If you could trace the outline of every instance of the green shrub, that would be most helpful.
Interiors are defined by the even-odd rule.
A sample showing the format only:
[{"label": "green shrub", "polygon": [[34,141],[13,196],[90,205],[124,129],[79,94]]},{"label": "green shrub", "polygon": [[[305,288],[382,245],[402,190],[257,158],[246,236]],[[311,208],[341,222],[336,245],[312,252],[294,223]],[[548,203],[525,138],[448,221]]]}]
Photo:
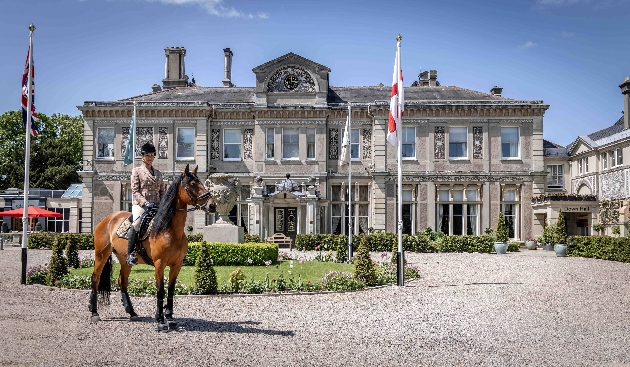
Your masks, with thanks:
[{"label": "green shrub", "polygon": [[519,252],[520,250],[520,243],[518,242],[508,242],[508,247],[507,251],[514,252]]},{"label": "green shrub", "polygon": [[203,233],[199,233],[195,234],[192,234],[186,235],[188,242],[188,243],[201,242],[203,241]]},{"label": "green shrub", "polygon": [[47,279],[48,273],[47,264],[43,265],[39,265],[31,267],[27,269],[26,278],[26,284],[36,284],[47,285]]},{"label": "green shrub", "polygon": [[[154,278],[147,279],[130,279],[128,286],[128,294],[131,296],[154,296],[157,294],[157,290],[156,283]],[[177,279],[174,293],[177,295],[183,295],[190,294],[192,290],[184,284]],[[164,277],[165,288],[168,284],[168,279]]]},{"label": "green shrub", "polygon": [[47,285],[56,285],[57,281],[61,280],[65,275],[69,273],[66,259],[63,254],[64,248],[65,243],[61,241],[63,241],[61,236],[56,236],[54,243],[52,247],[52,253],[48,267]]},{"label": "green shrub", "polygon": [[243,281],[245,280],[245,276],[241,268],[239,267],[230,273],[229,283],[230,281],[231,288],[233,292],[239,292],[242,288]]},{"label": "green shrub", "polygon": [[197,294],[212,294],[216,293],[218,287],[216,274],[210,254],[207,246],[201,246],[201,249],[195,263],[194,280],[194,289]]},{"label": "green shrub", "polygon": [[620,238],[616,238],[607,236],[570,236],[567,241],[567,255],[616,261],[630,263],[630,239],[624,237]]},{"label": "green shrub", "polygon": [[353,277],[352,273],[333,271],[328,273],[322,278],[321,283],[322,290],[333,291],[343,291],[364,289],[366,286],[363,282]]},{"label": "green shrub", "polygon": [[[335,262],[340,263],[345,263],[349,261],[348,256],[348,245],[347,240],[345,243],[340,241],[337,241],[336,246],[337,244],[336,251],[336,257]],[[353,239],[355,238],[354,236]]]},{"label": "green shrub", "polygon": [[360,242],[360,243],[354,263],[355,268],[354,277],[369,286],[376,284],[377,278],[374,264],[371,259],[369,249],[367,244],[367,240],[364,236]]},{"label": "green shrub", "polygon": [[47,233],[34,233],[28,235],[28,240],[27,247],[30,249],[52,249],[56,237],[61,236],[65,236],[75,242],[77,246],[77,250],[94,250],[93,241],[93,234],[89,233],[82,234],[74,233],[65,234]]},{"label": "green shrub", "polygon": [[68,261],[68,266],[76,269],[81,267],[81,263],[79,257],[79,252],[78,248],[81,243],[80,237],[71,235],[63,235],[59,236],[65,239],[66,244],[65,249],[66,257]]},{"label": "green shrub", "polygon": [[557,220],[554,232],[554,239],[556,244],[566,244],[567,242],[567,231],[563,213],[561,209],[559,212],[558,220]]},{"label": "green shrub", "polygon": [[556,228],[547,222],[544,227],[542,236],[540,236],[540,240],[539,241],[540,243],[549,245],[554,243],[554,229]]},{"label": "green shrub", "polygon": [[68,274],[60,279],[55,285],[62,288],[73,289],[90,289],[91,285],[91,276],[87,275],[80,275]]},{"label": "green shrub", "polygon": [[[260,236],[258,235],[245,233],[244,236],[244,242],[247,243],[260,243],[262,242]],[[201,241],[196,241],[199,242]]]},{"label": "green shrub", "polygon": [[437,245],[440,252],[466,252],[491,253],[494,249],[494,237],[491,235],[484,235],[476,236],[468,235],[466,236],[444,236]]},{"label": "green shrub", "polygon": [[190,243],[185,258],[185,264],[195,264],[202,245],[207,246],[214,266],[219,266],[232,265],[236,266],[265,265],[266,261],[276,262],[278,258],[278,245],[270,243],[247,243],[243,244],[231,243],[211,243],[203,242],[201,243]]},{"label": "green shrub", "polygon": [[506,243],[509,241],[509,237],[506,224],[504,218],[503,212],[499,212],[499,216],[496,231],[496,240],[497,242]]}]

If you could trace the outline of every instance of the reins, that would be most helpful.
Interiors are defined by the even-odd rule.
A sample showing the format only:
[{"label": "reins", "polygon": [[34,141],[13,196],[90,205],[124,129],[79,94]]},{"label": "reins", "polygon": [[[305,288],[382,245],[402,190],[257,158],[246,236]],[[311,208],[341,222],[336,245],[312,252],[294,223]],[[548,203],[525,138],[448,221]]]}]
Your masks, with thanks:
[{"label": "reins", "polygon": [[[188,188],[187,182],[182,181],[182,183],[181,183],[184,187],[184,189],[188,196],[190,201],[193,203],[193,207],[189,209],[185,208],[186,209],[178,209],[178,211],[182,211],[185,210],[188,212],[194,211],[200,209],[206,205],[211,197],[211,193],[208,191],[194,199],[190,192]],[[203,204],[199,204],[198,201],[202,199],[206,198],[207,196],[207,198]],[[197,179],[198,181],[198,178],[194,177],[191,178],[193,179]]]}]

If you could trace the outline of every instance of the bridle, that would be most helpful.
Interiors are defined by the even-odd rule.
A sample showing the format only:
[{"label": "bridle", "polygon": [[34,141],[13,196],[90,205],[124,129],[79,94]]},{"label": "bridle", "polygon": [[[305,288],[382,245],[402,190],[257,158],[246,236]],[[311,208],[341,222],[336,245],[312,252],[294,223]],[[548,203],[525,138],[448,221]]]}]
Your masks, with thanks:
[{"label": "bridle", "polygon": [[[189,180],[185,181],[187,182],[182,181],[182,185],[184,186],[184,189],[188,196],[190,201],[193,203],[193,208],[189,209],[180,209],[183,210],[192,211],[200,209],[204,210],[203,208],[206,206],[210,198],[212,197],[209,191],[193,199],[193,196],[189,190],[188,185]],[[190,179],[200,181],[197,177],[191,174]],[[201,204],[197,201],[204,199],[205,198],[207,199]]]}]

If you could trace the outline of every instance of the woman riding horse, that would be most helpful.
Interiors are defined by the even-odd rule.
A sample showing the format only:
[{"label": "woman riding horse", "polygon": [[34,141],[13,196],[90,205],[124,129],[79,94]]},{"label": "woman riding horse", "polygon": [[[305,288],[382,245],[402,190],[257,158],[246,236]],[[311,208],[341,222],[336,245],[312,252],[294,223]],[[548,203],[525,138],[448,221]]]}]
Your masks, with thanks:
[{"label": "woman riding horse", "polygon": [[[173,320],[173,299],[176,281],[188,247],[188,242],[184,230],[187,214],[187,206],[206,209],[211,212],[215,211],[216,205],[208,192],[197,176],[197,167],[190,172],[188,164],[181,176],[176,176],[174,181],[163,195],[148,238],[139,244],[145,249],[148,258],[153,263],[157,289],[157,309],[155,317],[158,324],[158,331],[168,331],[169,326],[175,327]],[[97,311],[97,292],[101,293],[102,298],[106,303],[109,301],[111,265],[111,254],[115,254],[121,265],[119,281],[122,303],[131,320],[136,320],[137,318],[127,291],[131,266],[126,264],[127,250],[127,241],[116,234],[117,229],[129,216],[129,212],[121,211],[109,215],[96,226],[94,233],[95,262],[91,285],[89,308],[92,314],[92,322],[101,321]],[[164,308],[164,270],[167,265],[170,269],[168,283],[167,304]],[[145,263],[144,258],[140,258],[140,263]]]}]

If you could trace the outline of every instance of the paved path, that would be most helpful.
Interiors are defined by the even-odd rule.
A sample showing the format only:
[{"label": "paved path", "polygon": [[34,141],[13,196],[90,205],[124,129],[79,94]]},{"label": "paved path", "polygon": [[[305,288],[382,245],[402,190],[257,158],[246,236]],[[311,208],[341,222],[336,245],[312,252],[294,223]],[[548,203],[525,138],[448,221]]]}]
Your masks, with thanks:
[{"label": "paved path", "polygon": [[[243,366],[601,366],[630,366],[630,264],[582,258],[557,258],[553,252],[524,250],[504,255],[474,254],[409,254],[408,261],[422,268],[422,279],[401,287],[391,286],[366,291],[330,294],[227,297],[178,297],[175,301],[175,316],[180,320],[180,329],[166,334],[157,334],[152,318],[155,308],[154,298],[133,297],[136,310],[142,317],[141,322],[129,322],[115,295],[111,305],[100,310],[103,322],[92,324],[89,319],[87,292],[19,285],[20,248],[6,248],[0,255],[0,365],[39,366],[208,366],[212,365]],[[29,264],[44,263],[51,252],[30,250]]]}]

